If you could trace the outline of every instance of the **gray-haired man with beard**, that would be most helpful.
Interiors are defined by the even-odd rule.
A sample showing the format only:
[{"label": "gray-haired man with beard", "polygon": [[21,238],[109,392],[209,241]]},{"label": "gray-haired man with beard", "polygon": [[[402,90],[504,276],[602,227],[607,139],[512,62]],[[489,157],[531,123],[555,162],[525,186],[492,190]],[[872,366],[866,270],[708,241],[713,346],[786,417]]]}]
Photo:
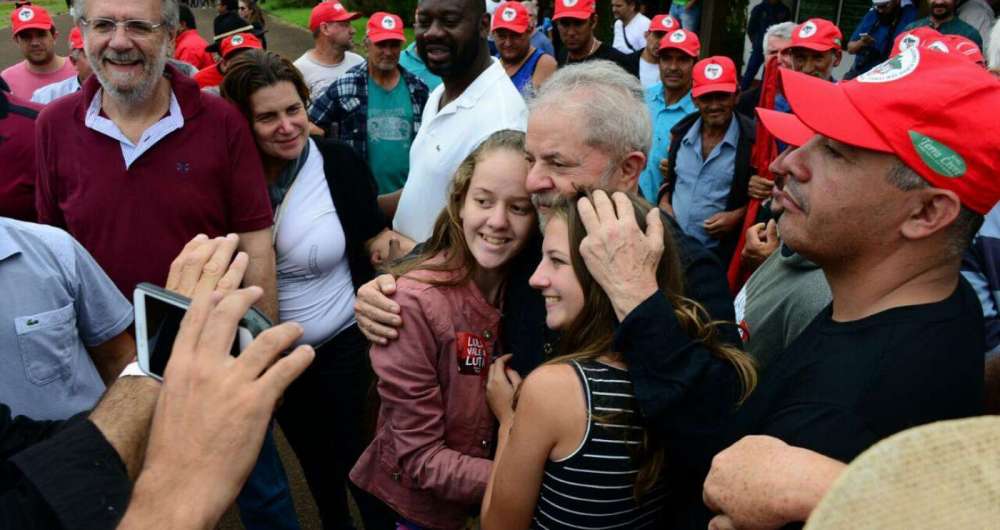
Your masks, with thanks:
[{"label": "gray-haired man with beard", "polygon": [[[272,211],[260,161],[252,135],[239,112],[216,96],[201,93],[196,83],[166,63],[175,36],[179,17],[177,0],[76,0],[73,15],[84,36],[84,48],[94,74],[79,91],[51,103],[39,117],[36,125],[37,205],[39,221],[66,229],[85,247],[128,299],[140,281],[164,285],[171,263],[188,241],[200,233],[213,237],[239,233],[239,246],[252,260],[243,283],[262,287],[264,294],[258,305],[276,321],[275,257],[271,239]],[[288,496],[288,518],[295,518]],[[271,443],[265,452],[278,458]],[[266,499],[272,508],[281,500]],[[287,494],[287,487],[271,489]]]}]

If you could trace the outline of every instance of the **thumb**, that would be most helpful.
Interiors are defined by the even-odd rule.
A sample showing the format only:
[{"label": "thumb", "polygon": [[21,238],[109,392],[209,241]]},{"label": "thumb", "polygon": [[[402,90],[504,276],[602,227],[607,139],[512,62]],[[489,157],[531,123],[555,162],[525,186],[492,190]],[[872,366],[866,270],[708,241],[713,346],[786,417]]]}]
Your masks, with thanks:
[{"label": "thumb", "polygon": [[387,275],[382,275],[376,278],[377,283],[380,292],[385,295],[390,295],[395,293],[396,289],[396,285],[395,278],[391,275],[385,274]]},{"label": "thumb", "polygon": [[777,231],[776,220],[772,219],[768,221],[766,228],[766,235],[767,241],[772,242],[776,241],[778,237]]}]

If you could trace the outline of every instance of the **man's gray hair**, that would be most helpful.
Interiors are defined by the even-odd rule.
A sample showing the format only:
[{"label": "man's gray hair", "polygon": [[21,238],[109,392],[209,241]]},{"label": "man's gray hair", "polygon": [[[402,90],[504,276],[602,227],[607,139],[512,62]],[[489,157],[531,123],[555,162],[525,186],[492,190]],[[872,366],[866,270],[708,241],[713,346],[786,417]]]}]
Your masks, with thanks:
[{"label": "man's gray hair", "polygon": [[[162,0],[162,5],[163,23],[166,30],[174,30],[178,28],[179,24],[179,5],[177,0]],[[85,5],[87,0],[73,0],[73,5],[70,10],[74,23],[78,25],[86,10]]]},{"label": "man's gray hair", "polygon": [[[950,235],[948,249],[953,256],[960,256],[967,250],[976,234],[981,227],[984,220],[983,216],[969,209],[963,205],[957,217],[947,229]],[[897,161],[886,175],[889,182],[902,191],[912,191],[928,188],[932,186],[920,175],[900,161]]]},{"label": "man's gray hair", "polygon": [[611,61],[595,60],[567,66],[557,70],[541,87],[529,104],[530,113],[554,111],[571,113],[578,119],[564,125],[568,128],[580,128],[585,131],[585,144],[600,149],[610,156],[613,162],[621,161],[631,152],[636,151],[648,154],[652,137],[652,127],[649,112],[644,101],[644,91],[638,79]]},{"label": "man's gray hair", "polygon": [[764,35],[763,40],[764,45],[766,46],[767,42],[772,36],[780,39],[787,40],[791,40],[792,31],[796,24],[792,22],[783,22],[781,23],[775,24],[768,27]]}]

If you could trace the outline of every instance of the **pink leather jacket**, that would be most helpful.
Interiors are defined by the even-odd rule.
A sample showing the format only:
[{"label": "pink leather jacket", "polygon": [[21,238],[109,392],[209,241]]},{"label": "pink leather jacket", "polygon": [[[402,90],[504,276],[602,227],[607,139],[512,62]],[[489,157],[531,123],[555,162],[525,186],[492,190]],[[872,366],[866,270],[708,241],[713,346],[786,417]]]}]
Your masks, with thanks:
[{"label": "pink leather jacket", "polygon": [[350,478],[356,485],[380,498],[406,519],[423,526],[436,529],[462,528],[469,516],[477,514],[487,484],[492,462],[489,458],[494,441],[495,421],[486,401],[486,377],[494,352],[501,316],[499,311],[488,303],[472,281],[456,286],[436,286],[416,279],[447,277],[447,273],[418,271],[399,278],[394,299],[400,306],[403,323],[399,338],[386,346],[372,345],[370,355],[373,368],[379,378],[378,389],[381,399],[376,435],[351,472]]}]

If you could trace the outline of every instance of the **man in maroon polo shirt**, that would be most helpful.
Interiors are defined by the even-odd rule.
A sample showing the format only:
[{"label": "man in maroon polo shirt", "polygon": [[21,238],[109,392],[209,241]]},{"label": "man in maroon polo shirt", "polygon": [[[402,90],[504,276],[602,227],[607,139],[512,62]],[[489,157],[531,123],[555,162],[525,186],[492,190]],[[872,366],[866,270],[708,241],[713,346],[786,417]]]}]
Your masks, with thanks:
[{"label": "man in maroon polo shirt", "polygon": [[246,122],[236,109],[215,96],[202,94],[196,83],[166,64],[168,47],[176,32],[178,12],[164,11],[165,2],[150,0],[119,2],[115,0],[89,0],[76,15],[94,73],[79,92],[53,102],[39,116],[37,124],[37,204],[39,221],[65,228],[86,247],[128,298],[137,283],[145,281],[163,285],[171,262],[189,240],[199,233],[215,236],[238,232],[241,247],[252,259],[244,283],[263,287],[265,294],[258,306],[274,319],[276,314],[275,260],[271,235],[272,213],[260,160]]}]

